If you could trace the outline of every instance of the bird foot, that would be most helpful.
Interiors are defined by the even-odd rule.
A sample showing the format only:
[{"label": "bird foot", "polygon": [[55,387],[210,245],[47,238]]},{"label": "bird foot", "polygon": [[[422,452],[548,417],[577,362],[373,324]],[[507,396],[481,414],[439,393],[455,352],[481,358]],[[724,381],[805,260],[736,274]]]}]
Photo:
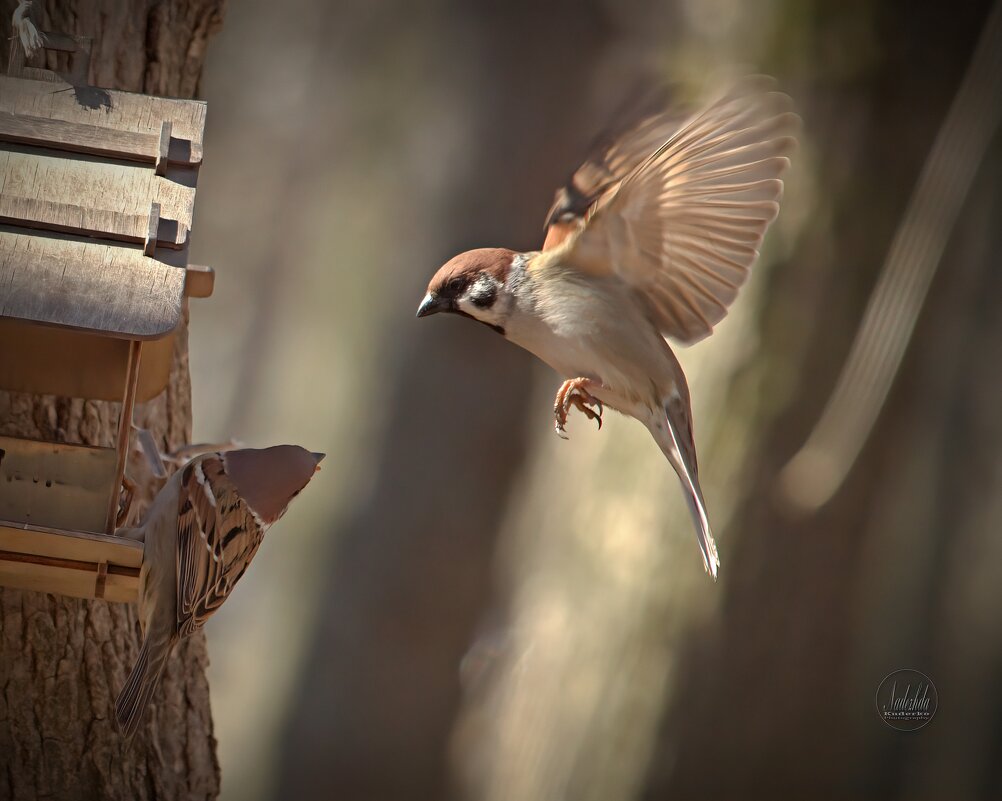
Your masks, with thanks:
[{"label": "bird foot", "polygon": [[599,430],[602,425],[603,404],[589,392],[589,388],[594,388],[601,385],[591,379],[580,377],[565,381],[558,391],[554,402],[555,428],[556,432],[562,439],[567,439],[566,428],[566,423],[572,406],[584,413],[589,420],[596,420]]}]

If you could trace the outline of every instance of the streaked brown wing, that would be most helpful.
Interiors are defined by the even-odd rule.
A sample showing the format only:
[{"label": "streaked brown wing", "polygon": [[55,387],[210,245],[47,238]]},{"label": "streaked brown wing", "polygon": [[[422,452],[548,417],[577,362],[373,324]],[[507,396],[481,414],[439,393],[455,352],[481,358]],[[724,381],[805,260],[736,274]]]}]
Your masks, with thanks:
[{"label": "streaked brown wing", "polygon": [[199,629],[226,599],[254,556],[263,538],[263,530],[245,503],[240,499],[225,472],[223,461],[215,454],[193,461],[185,468],[180,495],[177,567],[178,576],[177,619],[180,634],[185,636]]},{"label": "streaked brown wing", "polygon": [[561,261],[592,274],[615,274],[640,291],[648,300],[652,317],[663,334],[685,343],[694,342],[711,333],[713,325],[724,317],[755,260],[766,229],[777,213],[782,190],[780,177],[789,164],[799,123],[788,97],[772,91],[766,78],[748,79],[686,122],[668,141],[625,178],[613,194],[596,209]]},{"label": "streaked brown wing", "polygon": [[613,124],[599,136],[589,149],[588,156],[563,187],[558,189],[546,219],[547,236],[543,249],[548,249],[560,243],[573,229],[575,224],[584,219],[604,197],[615,190],[626,176],[665,143],[690,114],[679,107],[670,107],[668,92],[662,90],[655,93],[649,92],[642,98],[632,98],[615,114]]}]

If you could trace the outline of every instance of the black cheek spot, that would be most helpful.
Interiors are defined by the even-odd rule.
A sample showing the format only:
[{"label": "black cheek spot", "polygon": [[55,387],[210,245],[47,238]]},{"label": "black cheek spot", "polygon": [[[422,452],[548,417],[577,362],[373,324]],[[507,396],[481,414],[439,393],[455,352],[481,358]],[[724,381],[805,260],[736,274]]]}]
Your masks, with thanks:
[{"label": "black cheek spot", "polygon": [[472,303],[479,309],[486,309],[491,307],[495,302],[497,295],[497,290],[495,286],[491,285],[488,290],[482,293],[474,295],[471,298]]}]

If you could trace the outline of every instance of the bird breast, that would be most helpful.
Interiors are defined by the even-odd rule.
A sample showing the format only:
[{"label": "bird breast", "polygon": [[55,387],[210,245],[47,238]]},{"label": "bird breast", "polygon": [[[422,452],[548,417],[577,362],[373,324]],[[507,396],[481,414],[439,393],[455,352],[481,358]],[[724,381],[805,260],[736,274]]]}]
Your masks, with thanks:
[{"label": "bird breast", "polygon": [[602,383],[606,390],[595,394],[604,403],[624,413],[637,416],[637,405],[655,409],[674,383],[673,365],[677,364],[666,343],[645,315],[636,295],[617,278],[593,276],[556,265],[537,272],[529,270],[515,288],[515,299],[505,326],[507,338],[537,356],[565,378],[587,377]]}]

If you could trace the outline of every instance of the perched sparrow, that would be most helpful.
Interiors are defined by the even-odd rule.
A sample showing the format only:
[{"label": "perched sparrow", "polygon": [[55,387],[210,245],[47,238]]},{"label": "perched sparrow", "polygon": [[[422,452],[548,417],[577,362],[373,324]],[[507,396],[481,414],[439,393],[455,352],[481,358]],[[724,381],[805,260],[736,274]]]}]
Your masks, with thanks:
[{"label": "perched sparrow", "polygon": [[555,396],[556,430],[561,436],[572,405],[600,424],[603,404],[644,423],[679,476],[695,525],[705,567],[715,578],[719,562],[699,484],[688,387],[680,365],[663,336],[688,344],[704,338],[725,315],[755,260],[768,224],[776,217],[798,121],[787,96],[769,91],[763,79],[747,80],[682,123],[631,172],[602,193],[587,217],[572,221],[572,232],[557,246],[540,252],[520,253],[501,248],[478,249],[458,255],[443,266],[432,279],[416,315],[453,312],[482,322],[546,362],[567,379]]},{"label": "perched sparrow", "polygon": [[226,599],[254,556],[268,528],[284,514],[289,504],[311,479],[325,455],[295,446],[284,445],[263,449],[245,449],[201,455],[176,472],[156,497],[141,528],[125,530],[120,534],[146,543],[139,592],[139,620],[145,638],[139,657],[116,703],[116,718],[126,737],[133,737],[174,646],[183,638],[197,631]]}]

